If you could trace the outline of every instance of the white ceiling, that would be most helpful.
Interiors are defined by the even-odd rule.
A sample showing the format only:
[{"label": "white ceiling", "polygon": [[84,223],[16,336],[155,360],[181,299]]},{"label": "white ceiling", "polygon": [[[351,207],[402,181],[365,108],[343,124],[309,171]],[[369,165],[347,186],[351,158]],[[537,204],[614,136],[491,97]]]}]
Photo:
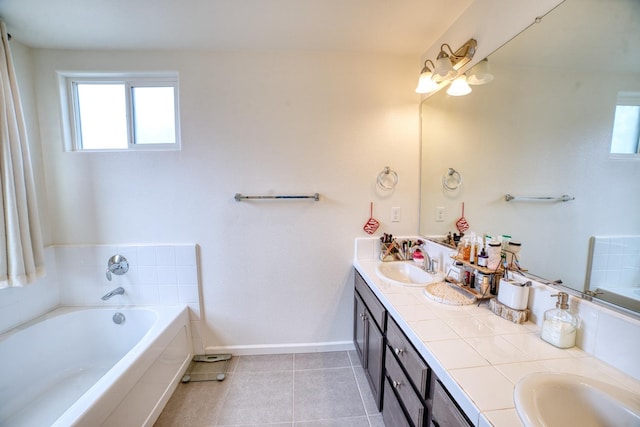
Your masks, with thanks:
[{"label": "white ceiling", "polygon": [[406,54],[421,55],[474,0],[0,0],[0,13],[14,39],[29,46],[44,48],[97,49],[289,50],[287,49]]}]

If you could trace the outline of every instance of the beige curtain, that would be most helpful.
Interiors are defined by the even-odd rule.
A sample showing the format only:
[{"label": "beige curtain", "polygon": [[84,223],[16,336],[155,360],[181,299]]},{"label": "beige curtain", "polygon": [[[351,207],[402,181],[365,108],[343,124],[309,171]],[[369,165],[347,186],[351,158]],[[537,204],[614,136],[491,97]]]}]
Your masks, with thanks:
[{"label": "beige curtain", "polygon": [[0,185],[1,189],[0,210],[0,288],[27,285],[44,274],[44,252],[38,214],[35,189],[24,118],[5,23],[0,21],[2,42],[0,46]]}]

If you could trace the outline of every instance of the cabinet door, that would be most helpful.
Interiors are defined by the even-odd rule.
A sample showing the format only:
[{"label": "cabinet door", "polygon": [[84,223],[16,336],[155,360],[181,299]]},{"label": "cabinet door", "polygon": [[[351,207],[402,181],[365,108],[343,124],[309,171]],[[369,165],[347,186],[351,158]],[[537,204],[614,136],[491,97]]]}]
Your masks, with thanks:
[{"label": "cabinet door", "polygon": [[366,317],[367,321],[366,332],[367,332],[366,349],[366,360],[367,366],[365,371],[368,377],[376,403],[379,410],[382,408],[382,385],[383,377],[384,355],[384,337],[367,311]]},{"label": "cabinet door", "polygon": [[356,270],[354,282],[356,291],[358,292],[362,300],[366,306],[372,318],[374,319],[380,330],[385,331],[386,329],[386,310],[382,304],[378,299],[358,272]]},{"label": "cabinet door", "polygon": [[367,325],[366,314],[366,309],[362,300],[356,291],[354,301],[354,318],[353,333],[354,345],[363,368],[366,369],[367,365],[366,354],[367,350],[366,345]]}]

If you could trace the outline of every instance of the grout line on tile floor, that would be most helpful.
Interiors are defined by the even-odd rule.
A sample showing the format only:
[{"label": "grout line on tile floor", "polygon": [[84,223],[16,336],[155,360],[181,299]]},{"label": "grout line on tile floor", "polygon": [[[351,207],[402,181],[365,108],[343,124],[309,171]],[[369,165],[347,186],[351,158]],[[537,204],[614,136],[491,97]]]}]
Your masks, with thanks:
[{"label": "grout line on tile floor", "polygon": [[291,373],[292,379],[292,390],[291,403],[292,407],[291,416],[291,425],[293,426],[295,423],[295,371],[295,354],[294,357],[294,369]]}]

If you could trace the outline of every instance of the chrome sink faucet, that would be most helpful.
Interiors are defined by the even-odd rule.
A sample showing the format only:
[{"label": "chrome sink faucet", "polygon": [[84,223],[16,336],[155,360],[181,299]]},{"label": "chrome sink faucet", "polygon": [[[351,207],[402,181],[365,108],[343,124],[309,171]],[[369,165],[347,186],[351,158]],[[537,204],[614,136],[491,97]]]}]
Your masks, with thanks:
[{"label": "chrome sink faucet", "polygon": [[437,273],[436,272],[434,268],[434,262],[433,260],[426,250],[423,250],[424,258],[424,267],[427,273],[433,274]]},{"label": "chrome sink faucet", "polygon": [[116,295],[123,295],[125,292],[124,288],[120,287],[117,288],[109,292],[102,297],[102,300],[106,301],[107,300]]}]

